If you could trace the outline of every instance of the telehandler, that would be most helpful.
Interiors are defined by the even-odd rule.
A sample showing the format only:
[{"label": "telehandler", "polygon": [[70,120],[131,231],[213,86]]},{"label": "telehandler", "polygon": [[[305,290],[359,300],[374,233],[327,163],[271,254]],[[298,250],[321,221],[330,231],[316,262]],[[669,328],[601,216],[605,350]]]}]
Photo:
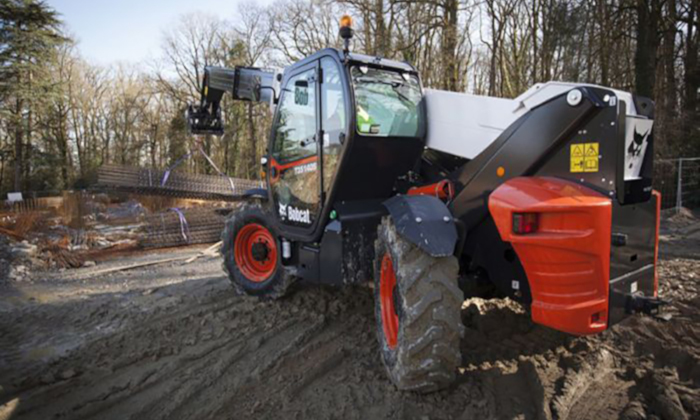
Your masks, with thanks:
[{"label": "telehandler", "polygon": [[236,100],[270,103],[274,116],[266,154],[262,161],[266,188],[247,191],[250,199],[230,217],[222,234],[224,268],[237,291],[266,298],[280,298],[294,281],[336,285],[350,285],[373,280],[377,333],[384,365],[392,382],[400,389],[427,393],[450,385],[461,362],[460,339],[464,331],[460,316],[465,291],[492,289],[526,306],[533,322],[578,336],[600,332],[635,312],[654,312],[660,304],[656,271],[660,206],[660,196],[652,188],[654,102],[630,93],[593,85],[553,82],[537,84],[515,99],[499,99],[423,88],[417,69],[407,63],[349,52],[352,19],[344,15],[339,26],[344,49],[325,48],[278,72],[249,67],[206,68],[200,104],[188,107],[188,125],[193,134],[222,134],[224,125],[220,110],[222,95],[227,92]]}]

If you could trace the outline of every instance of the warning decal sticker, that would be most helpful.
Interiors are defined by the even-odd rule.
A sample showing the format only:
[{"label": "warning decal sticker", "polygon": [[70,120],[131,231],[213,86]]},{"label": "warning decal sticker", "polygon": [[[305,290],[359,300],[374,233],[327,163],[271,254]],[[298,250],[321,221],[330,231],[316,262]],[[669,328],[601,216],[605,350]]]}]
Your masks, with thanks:
[{"label": "warning decal sticker", "polygon": [[572,144],[570,147],[570,173],[594,172],[598,172],[599,168],[599,143],[584,143]]}]

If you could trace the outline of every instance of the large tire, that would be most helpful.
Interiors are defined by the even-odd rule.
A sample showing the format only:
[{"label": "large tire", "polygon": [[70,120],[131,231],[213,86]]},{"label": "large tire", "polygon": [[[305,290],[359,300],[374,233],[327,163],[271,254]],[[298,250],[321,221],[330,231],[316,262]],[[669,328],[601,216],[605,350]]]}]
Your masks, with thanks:
[{"label": "large tire", "polygon": [[[460,341],[464,334],[464,327],[461,321],[461,307],[464,297],[458,286],[458,260],[453,256],[434,258],[399,235],[390,217],[385,217],[378,229],[378,238],[375,244],[375,313],[377,324],[377,331],[382,359],[391,380],[399,389],[426,393],[445,388],[454,382],[456,371],[461,362]],[[392,273],[395,280],[391,281]]]},{"label": "large tire", "polygon": [[259,205],[252,203],[246,203],[233,213],[226,222],[222,235],[222,245],[223,267],[235,289],[241,294],[254,295],[264,299],[276,299],[285,295],[294,278],[281,263],[281,245],[277,234],[273,227],[271,215]]}]

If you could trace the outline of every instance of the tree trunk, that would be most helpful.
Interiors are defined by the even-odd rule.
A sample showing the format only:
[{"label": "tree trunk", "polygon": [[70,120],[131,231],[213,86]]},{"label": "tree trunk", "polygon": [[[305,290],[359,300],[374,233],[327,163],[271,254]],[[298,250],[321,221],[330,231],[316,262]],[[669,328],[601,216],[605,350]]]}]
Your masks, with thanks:
[{"label": "tree trunk", "polygon": [[17,117],[15,131],[15,148],[14,171],[14,191],[19,192],[22,188],[23,151],[23,138],[22,115],[23,103],[22,99],[17,99],[15,111]]},{"label": "tree trunk", "polygon": [[62,118],[62,113],[59,112],[59,118],[61,118],[59,122],[59,131],[58,136],[59,146],[59,150],[61,158],[61,175],[64,189],[69,189],[69,168],[70,164],[69,160],[68,143],[67,137],[68,136],[64,122]]},{"label": "tree trunk", "polygon": [[496,20],[495,16],[496,12],[494,8],[494,0],[489,0],[488,5],[489,12],[491,19],[491,52],[489,72],[489,87],[488,96],[496,96],[496,82],[497,62],[500,48],[499,45],[498,31],[496,27]]},{"label": "tree trunk", "polygon": [[686,39],[686,51],[684,59],[685,72],[684,79],[683,109],[682,124],[682,131],[683,135],[682,144],[688,144],[692,139],[693,127],[697,125],[698,90],[700,87],[700,68],[698,65],[698,54],[700,39],[698,35],[698,30],[693,23],[698,19],[700,12],[700,1],[694,0],[688,14],[688,22],[691,23],[687,26]]},{"label": "tree trunk", "polygon": [[531,17],[532,21],[532,60],[531,79],[533,83],[538,83],[538,65],[540,61],[541,57],[539,56],[538,39],[539,21],[539,17],[538,2],[541,0],[532,1]]},{"label": "tree trunk", "polygon": [[659,42],[658,39],[658,0],[637,0],[636,10],[637,18],[636,34],[637,42],[635,54],[635,93],[653,99],[656,71],[657,51]]},{"label": "tree trunk", "polygon": [[443,82],[445,90],[452,91],[456,91],[458,87],[458,79],[456,57],[457,44],[458,10],[458,0],[445,0],[444,13],[444,20],[442,54],[444,72],[443,77]]},{"label": "tree trunk", "polygon": [[375,0],[375,18],[376,32],[375,30],[374,53],[375,55],[384,57],[387,53],[387,38],[385,33],[384,10],[384,4],[383,0]]},{"label": "tree trunk", "polygon": [[665,22],[662,43],[660,47],[658,72],[660,72],[655,94],[657,98],[657,105],[655,113],[655,141],[659,146],[657,150],[663,155],[669,155],[673,154],[672,150],[677,139],[677,90],[675,74],[676,32],[677,16],[676,3],[672,1],[667,3],[668,12]]},{"label": "tree trunk", "polygon": [[[255,166],[255,151],[256,133],[254,117],[253,112],[253,104],[249,103],[248,108],[249,136],[248,145],[243,156],[245,156],[245,172],[246,178],[252,177],[256,176],[253,169]],[[251,163],[253,164],[251,168]]]},{"label": "tree trunk", "polygon": [[151,165],[152,169],[157,167],[157,156],[156,151],[158,135],[158,126],[157,124],[153,126],[153,133],[150,144],[150,149]]},{"label": "tree trunk", "polygon": [[374,48],[372,47],[373,41],[371,37],[371,24],[370,26],[371,19],[371,15],[368,8],[363,8],[363,17],[364,25],[363,25],[365,45],[365,53],[370,54],[374,51]]},{"label": "tree trunk", "polygon": [[[23,169],[24,173],[22,177],[22,184],[26,191],[31,191],[31,185],[32,149],[33,125],[33,109],[34,103],[29,99],[26,104],[28,109],[27,116],[27,122],[24,135],[24,141],[25,151],[23,157]],[[28,73],[28,83],[29,91],[32,91],[33,74],[32,74],[31,69]]]},{"label": "tree trunk", "polygon": [[31,107],[31,101],[30,105],[27,115],[27,123],[26,130],[24,138],[24,142],[25,150],[23,158],[24,169],[23,180],[24,189],[28,191],[32,189],[30,184],[31,184],[32,151],[33,118],[33,113]]}]

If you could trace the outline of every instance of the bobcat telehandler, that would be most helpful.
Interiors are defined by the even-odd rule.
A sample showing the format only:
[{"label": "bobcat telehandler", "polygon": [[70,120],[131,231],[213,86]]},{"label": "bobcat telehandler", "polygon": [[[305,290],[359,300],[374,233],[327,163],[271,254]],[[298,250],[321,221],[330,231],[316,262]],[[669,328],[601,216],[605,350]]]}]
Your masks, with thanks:
[{"label": "bobcat telehandler", "polygon": [[654,313],[660,304],[656,271],[660,196],[652,188],[654,102],[632,94],[594,85],[551,82],[536,85],[513,100],[423,89],[417,70],[410,64],[348,52],[352,19],[342,17],[340,33],[345,49],[324,49],[278,72],[246,67],[205,69],[201,102],[187,111],[188,126],[193,134],[220,134],[223,130],[220,102],[225,91],[238,100],[267,102],[275,112],[266,155],[262,160],[267,188],[247,192],[251,199],[231,216],[222,235],[224,267],[237,291],[270,299],[282,296],[294,280],[339,286],[374,281],[377,333],[384,365],[392,382],[400,389],[428,392],[449,386],[461,361],[460,341],[464,328],[459,317],[465,291],[489,286],[525,306],[534,322],[575,335],[596,334],[636,312]]}]

